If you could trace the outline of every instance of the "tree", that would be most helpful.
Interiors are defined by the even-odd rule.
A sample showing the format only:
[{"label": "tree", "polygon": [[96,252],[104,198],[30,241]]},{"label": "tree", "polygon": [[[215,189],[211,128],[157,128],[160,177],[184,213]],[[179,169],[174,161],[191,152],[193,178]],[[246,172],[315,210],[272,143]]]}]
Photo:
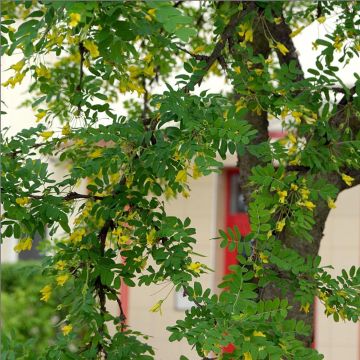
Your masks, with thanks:
[{"label": "tree", "polygon": [[[15,74],[2,85],[15,87],[29,73],[33,79],[27,103],[33,107],[38,125],[3,140],[2,170],[3,237],[18,237],[17,252],[31,248],[33,234],[49,229],[52,236],[60,226],[64,235],[48,245],[43,271],[50,281],[41,291],[41,300],[47,302],[55,286],[64,286],[67,290],[62,302],[69,315],[61,322],[63,335],[37,359],[153,359],[155,353],[139,333],[127,326],[118,292],[122,281],[130,287],[168,281],[196,304],[170,330],[170,342],[186,338],[202,359],[322,359],[316,350],[310,348],[314,297],[320,298],[327,315],[356,322],[359,316],[359,269],[353,267],[335,279],[330,276],[317,255],[325,222],[339,192],[359,183],[359,108],[360,76],[354,73],[354,85],[349,89],[341,80],[335,60],[343,66],[360,55],[359,3],[336,1],[298,2],[206,2],[197,7],[189,2],[119,2],[26,1],[2,3],[2,53],[10,56],[19,50],[24,58],[10,67]],[[163,197],[189,196],[188,177],[204,176],[221,170],[222,164],[216,157],[226,158],[227,153],[237,154],[242,188],[248,209],[252,232],[243,238],[237,228],[220,231],[220,247],[228,247],[238,254],[238,262],[219,286],[225,290],[218,296],[195,280],[207,270],[207,266],[192,259],[192,248],[196,240],[190,219],[179,219],[167,215]],[[292,38],[315,20],[321,25],[329,16],[336,16],[336,28],[312,44],[319,50],[315,68],[302,70]],[[213,73],[222,74],[234,89],[229,93],[205,91],[195,94],[203,79]],[[43,158],[50,155],[72,164],[62,181],[54,181]],[[280,119],[286,135],[282,140],[269,142],[268,121],[270,116]],[[118,116],[112,105],[128,92],[137,95],[126,103],[128,116]],[[114,317],[106,308],[106,299],[117,300],[121,313]],[[76,192],[76,184],[90,178],[86,193]],[[81,327],[81,347],[69,347]],[[161,93],[153,93],[156,82],[166,84],[167,90]],[[110,336],[107,327],[108,320],[116,324],[118,332]],[[52,131],[55,121],[62,122],[61,134]],[[74,228],[69,226],[69,215],[77,214]],[[150,309],[154,312],[161,311],[162,299]],[[168,84],[175,67],[177,84]],[[223,351],[230,343],[234,344],[231,354]],[[122,264],[114,260],[119,254],[125,259]]]}]

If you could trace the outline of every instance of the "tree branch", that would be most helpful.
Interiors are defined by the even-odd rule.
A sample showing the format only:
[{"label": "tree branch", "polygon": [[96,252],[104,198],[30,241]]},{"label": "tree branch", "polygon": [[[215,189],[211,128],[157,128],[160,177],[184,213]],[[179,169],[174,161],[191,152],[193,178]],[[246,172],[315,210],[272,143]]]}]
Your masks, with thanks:
[{"label": "tree branch", "polygon": [[[81,194],[76,192],[69,192],[67,195],[61,198],[64,201],[70,201],[78,199],[85,199],[102,200],[107,197],[104,197],[92,195]],[[44,199],[44,196],[40,195],[29,195],[28,197],[35,199],[40,200]]]},{"label": "tree branch", "polygon": [[[229,22],[220,36],[220,38],[216,45],[214,49],[206,61],[206,64],[202,70],[204,71],[204,75],[200,76],[197,80],[194,85],[200,85],[205,75],[211,67],[220,56],[228,41],[233,35],[236,28],[239,24],[243,17],[245,16],[255,9],[255,3],[250,3],[244,12],[243,10],[237,12],[231,17]],[[187,84],[183,89],[184,92],[188,92],[190,90]]]}]

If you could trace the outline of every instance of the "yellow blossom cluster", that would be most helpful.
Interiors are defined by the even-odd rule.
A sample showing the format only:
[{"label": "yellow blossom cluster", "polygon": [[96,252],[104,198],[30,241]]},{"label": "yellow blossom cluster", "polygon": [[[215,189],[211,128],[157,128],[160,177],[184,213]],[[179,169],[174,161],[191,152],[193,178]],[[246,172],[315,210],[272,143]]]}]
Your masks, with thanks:
[{"label": "yellow blossom cluster", "polygon": [[193,262],[188,265],[187,264],[187,269],[196,273],[200,273],[202,265],[200,262]]},{"label": "yellow blossom cluster", "polygon": [[72,325],[70,324],[66,325],[64,325],[61,329],[64,336],[67,336],[73,329]]},{"label": "yellow blossom cluster", "polygon": [[112,233],[116,238],[117,241],[119,245],[123,245],[128,243],[130,241],[130,237],[129,235],[124,233],[124,229],[119,226],[113,230]]},{"label": "yellow blossom cluster", "polygon": [[57,285],[62,286],[67,282],[70,277],[69,274],[61,274],[63,275],[58,275],[56,278]]},{"label": "yellow blossom cluster", "polygon": [[279,50],[282,55],[286,55],[289,51],[284,44],[283,44],[279,42],[276,43],[276,48]]},{"label": "yellow blossom cluster", "polygon": [[92,58],[96,58],[100,56],[100,54],[97,45],[92,41],[88,39],[85,39],[83,43],[84,47],[88,50],[90,55]]},{"label": "yellow blossom cluster", "polygon": [[35,68],[35,72],[38,77],[43,77],[49,79],[50,79],[51,75],[50,71],[45,65],[41,64],[41,65]]},{"label": "yellow blossom cluster", "polygon": [[47,140],[54,135],[54,131],[44,131],[39,134],[44,140]]},{"label": "yellow blossom cluster", "polygon": [[306,303],[305,305],[301,305],[300,310],[301,311],[302,311],[307,314],[309,313],[310,309],[310,303]]},{"label": "yellow blossom cluster", "polygon": [[283,228],[284,228],[286,223],[286,219],[283,219],[281,220],[276,223],[276,227],[275,228],[277,232],[282,232]]},{"label": "yellow blossom cluster", "polygon": [[85,234],[86,233],[84,228],[81,228],[77,229],[70,235],[69,240],[75,243],[76,243],[80,242]]},{"label": "yellow blossom cluster", "polygon": [[23,197],[21,198],[16,198],[15,202],[19,205],[22,206],[24,206],[30,202],[30,201],[29,197]]},{"label": "yellow blossom cluster", "polygon": [[15,251],[18,252],[18,253],[22,251],[31,250],[32,246],[32,238],[28,237],[26,238],[20,239],[20,240],[16,246],[14,248]]},{"label": "yellow blossom cluster", "polygon": [[175,181],[179,183],[183,184],[187,182],[187,170],[185,169],[183,169],[179,171],[176,176]]},{"label": "yellow blossom cluster", "polygon": [[39,122],[46,116],[47,112],[45,111],[40,111],[35,115],[36,119],[36,122]]},{"label": "yellow blossom cluster", "polygon": [[156,235],[156,231],[155,229],[151,229],[146,235],[146,241],[148,246],[152,246],[156,243],[157,239]]},{"label": "yellow blossom cluster", "polygon": [[279,203],[284,204],[287,196],[288,194],[286,190],[282,191],[277,191],[277,193],[279,197]]},{"label": "yellow blossom cluster", "polygon": [[343,46],[343,40],[345,40],[341,37],[337,35],[335,38],[333,45],[335,49],[335,50],[340,52]]},{"label": "yellow blossom cluster", "polygon": [[253,33],[252,24],[249,22],[248,22],[244,24],[240,24],[240,31],[238,32],[239,36],[243,37],[245,39],[239,44],[244,47],[245,46],[247,42],[253,42]]},{"label": "yellow blossom cluster", "polygon": [[342,180],[347,184],[345,185],[352,186],[353,181],[355,180],[354,178],[350,176],[345,174],[341,174],[342,176]]},{"label": "yellow blossom cluster", "polygon": [[195,163],[192,168],[192,176],[194,180],[195,180],[201,177],[202,175],[202,174],[199,169],[197,165]]},{"label": "yellow blossom cluster", "polygon": [[89,158],[94,159],[101,157],[103,153],[103,149],[102,148],[98,148],[96,149],[92,152],[89,154]]},{"label": "yellow blossom cluster", "polygon": [[66,261],[62,260],[60,260],[55,264],[54,268],[59,271],[63,271],[65,269],[66,265]]},{"label": "yellow blossom cluster", "polygon": [[69,24],[70,27],[73,28],[77,26],[81,19],[81,15],[78,13],[70,13],[69,16],[70,19]]},{"label": "yellow blossom cluster", "polygon": [[145,14],[145,19],[149,21],[150,23],[155,17],[156,9],[154,8],[152,8],[148,10],[146,16]]},{"label": "yellow blossom cluster", "polygon": [[19,83],[20,85],[22,81],[25,76],[25,72],[18,72],[12,77],[11,77],[6,81],[2,83],[2,86],[6,87],[10,85],[11,85],[11,88],[13,88]]},{"label": "yellow blossom cluster", "polygon": [[71,128],[69,123],[67,123],[63,126],[62,131],[62,135],[66,136],[71,134]]},{"label": "yellow blossom cluster", "polygon": [[42,295],[43,296],[39,299],[42,301],[47,302],[50,298],[52,293],[52,289],[51,285],[45,285],[40,291],[40,292]]}]

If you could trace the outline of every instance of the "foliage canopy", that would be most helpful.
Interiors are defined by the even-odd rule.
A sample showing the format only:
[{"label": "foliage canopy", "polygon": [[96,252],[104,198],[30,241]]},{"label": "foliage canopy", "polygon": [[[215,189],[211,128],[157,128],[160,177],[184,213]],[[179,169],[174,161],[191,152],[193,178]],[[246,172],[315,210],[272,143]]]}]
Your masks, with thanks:
[{"label": "foliage canopy", "polygon": [[[308,315],[316,295],[323,303],[325,312],[336,320],[358,321],[360,270],[353,267],[336,278],[330,277],[317,254],[323,224],[339,192],[359,183],[359,112],[360,76],[354,73],[354,84],[349,88],[339,76],[339,68],[358,58],[360,49],[360,4],[356,2],[329,1],[313,2],[205,2],[199,7],[189,2],[75,1],[2,1],[2,54],[9,56],[20,52],[22,58],[11,66],[13,74],[2,86],[14,87],[29,75],[32,81],[26,105],[32,106],[37,125],[3,139],[2,174],[3,238],[18,238],[17,252],[31,248],[34,233],[44,235],[46,227],[54,241],[47,243],[43,271],[48,280],[39,297],[44,302],[50,301],[54,287],[66,288],[61,304],[68,314],[60,323],[62,334],[55,344],[45,349],[38,359],[154,359],[154,352],[141,334],[127,326],[118,293],[122,282],[130,287],[170,281],[176,290],[182,290],[195,305],[182,319],[169,328],[171,342],[185,338],[201,358],[228,359],[322,359],[321,355],[304,344],[303,338],[311,334],[311,325],[289,314],[295,305]],[[220,171],[228,153],[238,155],[252,232],[242,237],[237,227],[220,232],[221,245],[237,252],[239,262],[219,285],[224,291],[217,295],[196,281],[208,268],[194,259],[193,247],[197,239],[189,218],[181,219],[167,215],[164,197],[189,196],[188,180]],[[334,29],[312,44],[319,51],[315,65],[305,73],[301,67],[292,39],[315,21],[321,26],[334,15],[337,19]],[[203,80],[212,74],[225,76],[232,89],[229,93],[222,91],[197,91]],[[69,165],[68,173],[58,182],[49,172],[47,159],[50,155]],[[272,143],[268,136],[268,121],[271,117],[281,120],[285,137]],[[105,306],[108,299],[118,301],[121,316],[110,314]],[[119,115],[113,106],[119,101],[124,101],[128,116]],[[32,358],[4,348],[7,358]],[[75,327],[87,328],[74,347]],[[86,180],[88,193],[76,192],[77,185]],[[270,285],[280,289],[279,296],[267,296]],[[107,328],[109,320],[116,325],[118,332],[110,335]],[[154,312],[161,311],[162,299],[150,309]],[[232,353],[222,351],[228,344],[236,344]],[[154,89],[160,83],[167,87],[158,94]],[[129,100],[122,100],[127,93],[135,95]],[[73,223],[68,220],[73,213],[77,216]]]}]

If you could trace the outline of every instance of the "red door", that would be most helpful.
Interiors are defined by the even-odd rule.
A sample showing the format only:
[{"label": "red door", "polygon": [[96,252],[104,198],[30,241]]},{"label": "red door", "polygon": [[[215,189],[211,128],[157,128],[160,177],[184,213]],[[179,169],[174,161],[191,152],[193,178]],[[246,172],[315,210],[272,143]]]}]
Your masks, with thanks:
[{"label": "red door", "polygon": [[[230,168],[225,170],[226,182],[226,188],[225,195],[226,199],[225,204],[226,208],[225,213],[225,228],[231,227],[232,228],[236,225],[239,229],[242,236],[247,235],[250,231],[250,227],[247,213],[246,212],[246,206],[242,195],[240,191],[239,176],[239,169],[235,168]],[[237,255],[236,251],[230,252],[227,247],[225,250],[224,269],[224,274],[229,273],[229,266],[237,263],[236,257]]]}]

